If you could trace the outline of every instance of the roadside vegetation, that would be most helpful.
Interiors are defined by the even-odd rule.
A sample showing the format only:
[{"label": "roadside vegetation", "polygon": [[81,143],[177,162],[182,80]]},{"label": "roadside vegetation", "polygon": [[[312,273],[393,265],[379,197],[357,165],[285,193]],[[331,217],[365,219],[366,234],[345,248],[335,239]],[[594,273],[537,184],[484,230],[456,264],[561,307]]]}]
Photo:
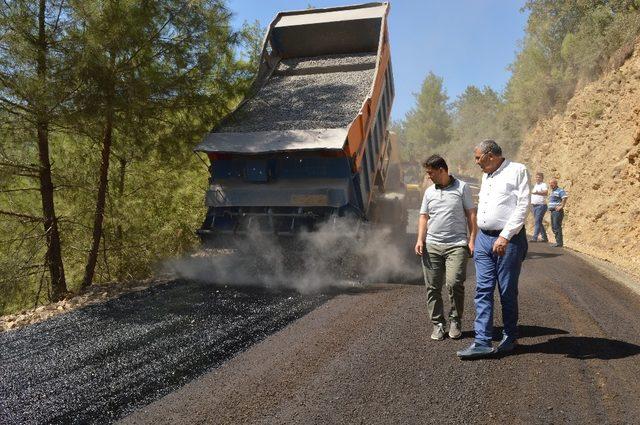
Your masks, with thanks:
[{"label": "roadside vegetation", "polygon": [[56,300],[92,284],[147,278],[158,259],[185,251],[194,245],[193,230],[202,216],[202,163],[190,152],[193,145],[243,97],[255,71],[262,33],[258,24],[246,25],[240,32],[230,29],[230,12],[223,0],[160,0],[155,2],[79,0],[17,0],[0,3],[0,315]]},{"label": "roadside vegetation", "polygon": [[420,92],[416,94],[416,104],[400,122],[393,123],[403,142],[403,154],[406,159],[424,157],[437,152],[445,155],[458,173],[476,173],[470,151],[481,139],[492,138],[499,142],[511,156],[515,154],[525,133],[538,121],[563,110],[577,89],[596,79],[606,71],[618,68],[631,55],[640,30],[640,0],[528,0],[523,9],[529,13],[525,34],[511,68],[512,75],[503,91],[497,92],[491,88],[470,86],[454,100],[449,99],[443,87],[443,79],[431,73],[426,76]]}]

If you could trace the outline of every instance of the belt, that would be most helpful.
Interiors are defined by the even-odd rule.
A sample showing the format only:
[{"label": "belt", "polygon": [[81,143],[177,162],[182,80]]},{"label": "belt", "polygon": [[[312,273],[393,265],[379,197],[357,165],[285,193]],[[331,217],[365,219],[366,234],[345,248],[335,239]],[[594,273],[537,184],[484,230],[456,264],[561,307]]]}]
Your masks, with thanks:
[{"label": "belt", "polygon": [[[496,230],[488,230],[480,229],[481,232],[486,235],[494,237],[498,237],[502,231],[504,229]],[[524,226],[523,226],[516,236],[515,234],[514,237],[522,235],[526,235],[526,231]]]},{"label": "belt", "polygon": [[494,237],[498,237],[502,231],[503,230],[488,230],[480,229],[481,232],[486,235]]}]

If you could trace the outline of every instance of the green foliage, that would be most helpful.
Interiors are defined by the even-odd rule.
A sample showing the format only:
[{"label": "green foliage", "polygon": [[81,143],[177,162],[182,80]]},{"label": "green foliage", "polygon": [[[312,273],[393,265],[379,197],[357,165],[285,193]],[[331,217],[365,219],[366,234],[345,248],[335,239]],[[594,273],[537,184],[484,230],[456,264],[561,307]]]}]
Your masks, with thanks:
[{"label": "green foliage", "polygon": [[444,89],[442,78],[430,72],[423,82],[420,93],[414,94],[417,104],[407,113],[399,131],[398,132],[403,143],[403,157],[413,159],[424,157],[429,155],[449,142],[451,138],[451,118],[447,109],[448,97]]},{"label": "green foliage", "polygon": [[621,65],[622,61],[616,58],[621,51],[629,52],[640,32],[640,0],[529,0],[525,6],[530,12],[525,39],[515,61],[511,66],[512,76],[505,92],[508,108],[513,112],[524,128],[529,127],[539,119],[557,111],[562,110],[577,88],[596,78],[609,68]]},{"label": "green foliage", "polygon": [[[71,65],[68,54],[73,48],[68,32],[72,24],[68,17],[68,7],[65,2],[50,0],[45,2],[45,16],[44,27],[47,43],[46,48],[50,53],[47,58],[45,78],[38,75],[37,65],[39,57],[38,42],[38,17],[39,7],[38,2],[22,0],[0,3],[0,107],[9,113],[16,122],[23,120],[32,120],[34,116],[45,111],[50,121],[55,120],[68,100],[71,93],[74,89],[73,75],[68,72]],[[57,86],[56,90],[50,89]]]},{"label": "green foliage", "polygon": [[487,86],[482,90],[470,85],[456,100],[453,104],[453,139],[444,149],[451,169],[459,173],[464,172],[468,174],[468,170],[473,169],[472,152],[473,148],[480,141],[488,138],[499,139],[496,122],[501,104],[501,100],[496,92]]},{"label": "green foliage", "polygon": [[240,32],[240,43],[242,51],[242,60],[249,71],[253,74],[257,72],[260,61],[260,57],[262,52],[263,37],[266,32],[266,28],[263,27],[257,19],[251,23],[245,21]]},{"label": "green foliage", "polygon": [[[239,33],[231,30],[225,2],[213,0],[164,0],[156,2],[116,1],[50,1],[47,27],[53,41],[50,83],[45,88],[34,76],[32,50],[15,34],[18,29],[32,33],[37,6],[25,1],[7,2],[0,6],[0,128],[0,209],[25,215],[0,215],[0,315],[48,300],[48,275],[42,265],[46,250],[41,222],[30,220],[42,214],[37,182],[37,154],[35,133],[29,109],[29,98],[43,98],[51,124],[50,151],[67,280],[71,291],[79,287],[91,240],[101,146],[107,104],[114,108],[113,142],[103,231],[94,281],[99,284],[144,278],[160,268],[163,259],[184,253],[196,246],[194,232],[204,215],[203,197],[209,171],[190,149],[242,98],[256,71],[262,36],[259,24],[245,25]],[[56,29],[56,11],[64,7]],[[241,43],[245,56],[236,54]]]},{"label": "green foliage", "polygon": [[[519,125],[513,125],[515,121],[504,100],[498,93],[489,87],[481,89],[474,86],[468,86],[464,92],[450,105],[444,104],[442,96],[438,97],[438,112],[447,114],[446,119],[440,119],[440,123],[447,123],[447,126],[438,127],[442,130],[439,134],[445,136],[436,142],[420,135],[427,134],[429,127],[409,126],[406,122],[396,122],[392,124],[391,130],[396,132],[404,143],[405,155],[406,160],[422,159],[429,155],[437,153],[443,155],[448,161],[451,171],[459,174],[472,175],[477,173],[477,167],[473,160],[473,149],[480,141],[491,138],[497,141],[503,148],[507,154],[514,154],[519,142]],[[415,144],[407,143],[410,139],[407,129],[413,131],[414,140],[420,141]],[[442,80],[439,79],[437,87],[441,87]],[[416,117],[416,114],[407,116]]]}]

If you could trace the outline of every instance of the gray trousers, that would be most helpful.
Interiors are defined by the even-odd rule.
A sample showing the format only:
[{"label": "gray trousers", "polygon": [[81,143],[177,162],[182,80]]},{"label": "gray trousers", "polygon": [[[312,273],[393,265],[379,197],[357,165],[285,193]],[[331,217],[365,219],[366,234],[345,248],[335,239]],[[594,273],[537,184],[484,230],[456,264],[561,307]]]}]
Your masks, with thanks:
[{"label": "gray trousers", "polygon": [[462,318],[464,306],[464,282],[466,278],[466,272],[467,262],[470,256],[469,250],[467,246],[431,244],[427,243],[422,258],[422,265],[427,292],[427,301],[429,314],[433,324],[446,324],[442,295],[442,286],[446,283],[451,305],[449,319],[458,321]]}]

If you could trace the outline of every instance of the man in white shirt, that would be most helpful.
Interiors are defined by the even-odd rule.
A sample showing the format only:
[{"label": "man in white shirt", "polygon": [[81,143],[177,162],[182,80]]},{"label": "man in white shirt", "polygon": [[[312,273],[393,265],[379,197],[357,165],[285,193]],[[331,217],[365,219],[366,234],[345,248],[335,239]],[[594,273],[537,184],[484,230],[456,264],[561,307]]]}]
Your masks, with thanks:
[{"label": "man in white shirt", "polygon": [[[458,351],[457,355],[462,359],[469,359],[485,357],[495,353],[507,353],[515,348],[517,337],[518,303],[518,280],[522,262],[526,255],[528,247],[524,224],[528,209],[530,192],[528,174],[525,166],[504,158],[500,147],[494,140],[485,140],[476,147],[474,153],[476,162],[484,172],[479,195],[477,221],[479,229],[475,244],[474,260],[476,271],[476,294],[474,300],[476,309],[475,330],[475,341],[467,349]],[[496,283],[499,289],[504,327],[502,340],[496,349],[492,349],[493,319],[493,302]]]},{"label": "man in white shirt", "polygon": [[531,194],[531,203],[534,220],[534,230],[531,242],[537,242],[540,234],[542,242],[548,242],[546,230],[544,227],[543,220],[545,214],[547,210],[546,197],[548,194],[548,189],[547,185],[544,181],[544,176],[542,172],[537,172],[535,177],[536,183],[533,188]]},{"label": "man in white shirt", "polygon": [[476,210],[470,189],[464,181],[455,178],[449,174],[446,162],[440,155],[431,155],[423,164],[426,173],[434,184],[425,191],[418,221],[418,235],[414,252],[422,258],[424,278],[427,289],[427,304],[430,318],[433,324],[432,340],[444,340],[446,322],[441,291],[445,282],[448,290],[451,307],[448,317],[449,321],[449,338],[457,339],[462,336],[461,326],[464,304],[464,285],[468,260],[473,251],[476,231]]}]

